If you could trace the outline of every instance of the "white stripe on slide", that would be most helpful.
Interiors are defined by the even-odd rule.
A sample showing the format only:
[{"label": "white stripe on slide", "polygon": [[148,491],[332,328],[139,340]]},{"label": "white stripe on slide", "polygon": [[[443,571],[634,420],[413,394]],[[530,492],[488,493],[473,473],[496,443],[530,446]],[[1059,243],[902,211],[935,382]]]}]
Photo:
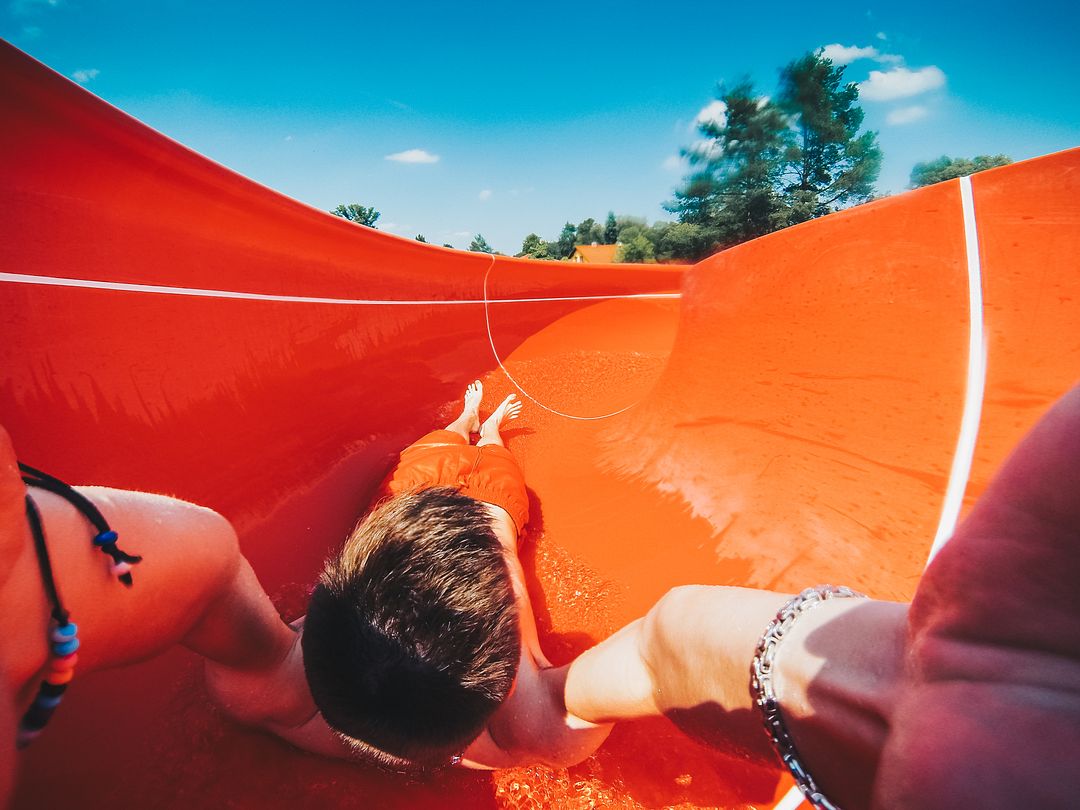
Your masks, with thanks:
[{"label": "white stripe on slide", "polygon": [[804,801],[804,796],[798,787],[793,786],[783,798],[774,806],[773,810],[794,810],[802,805]]},{"label": "white stripe on slide", "polygon": [[[969,297],[969,327],[968,364],[964,407],[956,449],[937,532],[928,556],[927,565],[946,543],[955,529],[970,474],[979,426],[984,395],[987,363],[984,329],[981,267],[972,189],[970,177],[959,178],[964,229]],[[772,810],[794,810],[803,803],[804,797],[797,787],[793,787]]]},{"label": "white stripe on slide", "polygon": [[969,296],[969,326],[968,365],[964,409],[950,476],[937,532],[928,556],[927,566],[952,535],[956,526],[970,475],[981,416],[986,380],[987,354],[984,331],[984,315],[982,293],[982,279],[975,211],[970,177],[959,178],[964,226]]},{"label": "white stripe on slide", "polygon": [[489,303],[533,303],[627,299],[677,299],[681,297],[681,293],[654,293],[566,296],[502,299],[403,300],[359,299],[280,295],[246,292],[126,283],[84,279],[64,278],[14,273],[0,272],[0,281],[35,285],[67,287],[194,297],[353,306],[397,305],[414,306],[469,305],[483,305]]}]

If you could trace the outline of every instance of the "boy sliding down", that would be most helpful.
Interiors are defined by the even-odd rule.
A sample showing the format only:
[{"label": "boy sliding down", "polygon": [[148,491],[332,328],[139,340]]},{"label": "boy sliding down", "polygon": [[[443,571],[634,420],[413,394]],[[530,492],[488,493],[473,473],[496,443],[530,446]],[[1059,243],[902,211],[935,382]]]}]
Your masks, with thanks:
[{"label": "boy sliding down", "polygon": [[[477,423],[481,388],[471,385],[463,413],[430,449],[405,452],[402,462],[432,453],[476,454],[471,465],[454,473],[453,489],[435,489],[394,497],[369,517],[330,565],[314,597],[305,637],[283,623],[240,550],[232,525],[213,511],[169,497],[100,487],[54,488],[22,479],[8,434],[0,427],[0,555],[9,562],[0,572],[0,612],[12,618],[0,648],[0,806],[10,791],[16,735],[25,743],[39,734],[77,668],[78,674],[139,662],[180,644],[204,657],[208,691],[235,719],[267,729],[305,750],[351,759],[361,740],[374,743],[388,761],[446,762],[466,749],[466,765],[500,767],[538,761],[564,765],[583,759],[603,741],[610,727],[573,722],[562,704],[566,668],[552,670],[541,653],[516,551],[517,530],[528,517],[523,486],[507,484],[512,458],[502,445],[498,427],[521,409],[509,398],[481,428]],[[91,511],[115,530],[125,551],[142,559],[137,565],[117,564],[96,543]],[[312,698],[305,669],[326,713],[354,745],[350,748],[327,725]],[[60,623],[77,634],[78,644],[54,637]],[[372,528],[400,523],[404,532],[371,536]],[[468,448],[467,434],[480,428],[480,445]]]},{"label": "boy sliding down", "polygon": [[[463,764],[482,769],[538,762],[567,766],[583,759],[605,740],[611,726],[582,722],[568,713],[562,700],[567,668],[553,669],[541,651],[517,550],[518,537],[528,520],[528,498],[521,470],[501,439],[500,427],[520,414],[522,404],[510,394],[482,425],[478,418],[483,389],[479,380],[466,389],[462,414],[444,429],[427,434],[404,451],[380,490],[386,499],[362,520],[337,556],[330,559],[312,596],[301,639],[309,689],[324,718],[353,748],[392,766]],[[471,446],[471,434],[479,432],[479,441]]]}]

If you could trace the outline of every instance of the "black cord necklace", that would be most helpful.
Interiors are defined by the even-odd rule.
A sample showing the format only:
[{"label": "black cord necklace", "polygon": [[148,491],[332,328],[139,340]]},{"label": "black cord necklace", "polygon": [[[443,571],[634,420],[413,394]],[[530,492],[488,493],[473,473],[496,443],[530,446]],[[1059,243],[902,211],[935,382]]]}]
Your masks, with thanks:
[{"label": "black cord necklace", "polygon": [[[16,744],[22,749],[39,735],[50,719],[73,678],[80,644],[77,625],[70,621],[69,612],[65,609],[57,587],[46,542],[42,520],[36,504],[28,492],[25,497],[27,517],[47,598],[52,605],[50,627],[47,637],[50,654],[46,670],[36,696],[20,722]],[[110,570],[127,587],[132,586],[131,566],[141,561],[141,557],[127,554],[116,546],[117,536],[94,504],[62,481],[22,463],[18,463],[25,484],[53,492],[69,501],[98,531],[92,542],[111,559]]]}]

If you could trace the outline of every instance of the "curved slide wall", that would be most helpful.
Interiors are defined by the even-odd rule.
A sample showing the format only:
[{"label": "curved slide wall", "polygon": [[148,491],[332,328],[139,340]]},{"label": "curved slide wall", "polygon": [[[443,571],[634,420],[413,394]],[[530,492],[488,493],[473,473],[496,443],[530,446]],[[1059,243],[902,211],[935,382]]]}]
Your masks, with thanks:
[{"label": "curved slide wall", "polygon": [[[693,582],[791,589],[836,580],[888,599],[911,596],[932,544],[985,484],[1015,441],[1080,375],[1079,150],[1066,152],[870,204],[737,247],[690,268],[576,267],[447,251],[360,228],[259,187],[149,130],[5,44],[0,49],[0,369],[0,417],[22,458],[70,480],[162,491],[209,504],[236,523],[245,551],[285,615],[296,615],[322,558],[359,515],[395,451],[448,416],[467,381],[484,378],[488,403],[520,389],[528,409],[508,438],[531,483],[535,519],[525,555],[544,645],[559,663],[641,613],[672,585]],[[534,768],[491,774],[456,772],[409,779],[309,757],[224,721],[201,694],[195,662],[178,652],[129,670],[80,677],[46,734],[23,756],[15,806],[458,807],[622,807],[771,805],[789,790],[777,772],[701,746],[664,721],[623,725],[595,757],[568,771]]]}]

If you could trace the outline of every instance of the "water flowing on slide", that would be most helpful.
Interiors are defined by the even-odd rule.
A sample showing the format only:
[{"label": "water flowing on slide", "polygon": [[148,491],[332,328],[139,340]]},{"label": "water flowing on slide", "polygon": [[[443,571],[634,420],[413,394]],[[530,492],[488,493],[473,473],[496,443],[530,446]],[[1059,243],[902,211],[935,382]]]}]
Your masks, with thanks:
[{"label": "water flowing on slide", "polygon": [[[356,520],[396,451],[452,414],[467,381],[484,379],[487,408],[515,389],[527,407],[507,437],[530,482],[534,518],[524,555],[544,646],[561,663],[639,615],[671,586],[687,583],[735,584],[793,591],[822,582],[843,583],[882,598],[910,598],[934,543],[941,542],[1020,436],[1080,375],[1080,150],[1065,152],[879,201],[741,245],[691,267],[574,266],[450,251],[362,228],[261,187],[165,138],[5,44],[0,49],[0,417],[23,458],[68,480],[159,491],[209,505],[231,519],[258,574],[286,616],[298,615],[321,560]],[[81,676],[44,736],[21,757],[16,807],[324,807],[436,808],[772,806],[790,791],[789,779],[683,735],[665,720],[624,724],[595,756],[568,771],[538,767],[491,774],[459,771],[412,778],[321,760],[224,720],[204,696],[192,656],[179,651],[128,670]]]}]

